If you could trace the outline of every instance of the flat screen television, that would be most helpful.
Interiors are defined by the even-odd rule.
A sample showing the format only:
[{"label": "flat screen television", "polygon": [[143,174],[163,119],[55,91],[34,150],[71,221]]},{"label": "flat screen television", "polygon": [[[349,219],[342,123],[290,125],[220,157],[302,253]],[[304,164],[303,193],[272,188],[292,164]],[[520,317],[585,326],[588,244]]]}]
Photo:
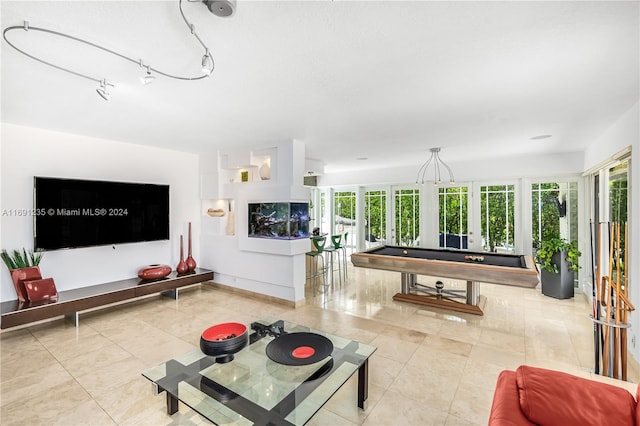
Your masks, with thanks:
[{"label": "flat screen television", "polygon": [[170,212],[169,185],[55,178],[35,176],[34,181],[34,250],[50,250],[164,240],[169,240],[169,222]]}]

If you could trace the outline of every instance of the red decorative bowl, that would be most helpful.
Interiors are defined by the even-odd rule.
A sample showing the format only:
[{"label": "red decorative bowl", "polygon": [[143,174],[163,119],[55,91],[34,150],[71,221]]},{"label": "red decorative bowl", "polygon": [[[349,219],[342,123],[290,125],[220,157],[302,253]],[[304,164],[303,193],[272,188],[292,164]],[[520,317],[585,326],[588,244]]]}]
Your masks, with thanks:
[{"label": "red decorative bowl", "polygon": [[240,323],[230,322],[216,325],[208,328],[202,333],[200,341],[200,347],[203,353],[207,355],[216,357],[217,363],[223,363],[231,361],[234,354],[244,348],[248,343],[248,336],[247,327]]},{"label": "red decorative bowl", "polygon": [[138,271],[138,277],[145,281],[161,279],[167,276],[171,273],[172,269],[169,265],[156,264],[146,266]]}]

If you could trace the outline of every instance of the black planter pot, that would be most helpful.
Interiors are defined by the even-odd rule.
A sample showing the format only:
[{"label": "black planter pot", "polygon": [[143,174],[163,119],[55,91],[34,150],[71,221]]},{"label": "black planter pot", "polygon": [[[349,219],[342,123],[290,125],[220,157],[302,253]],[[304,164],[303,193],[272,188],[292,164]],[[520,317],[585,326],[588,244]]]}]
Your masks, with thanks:
[{"label": "black planter pot", "polygon": [[547,296],[553,297],[559,299],[566,299],[574,297],[574,273],[570,268],[566,258],[567,252],[557,252],[552,257],[552,263],[558,266],[558,273],[541,270],[541,283],[542,293]]}]

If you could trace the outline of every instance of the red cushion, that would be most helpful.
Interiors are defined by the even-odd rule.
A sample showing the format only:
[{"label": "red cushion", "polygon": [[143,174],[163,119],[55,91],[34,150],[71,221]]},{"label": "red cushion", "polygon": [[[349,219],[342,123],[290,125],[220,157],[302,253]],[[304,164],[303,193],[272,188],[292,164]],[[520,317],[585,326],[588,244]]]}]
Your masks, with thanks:
[{"label": "red cushion", "polygon": [[527,418],[534,423],[546,426],[587,425],[634,425],[636,402],[633,396],[627,390],[611,385],[582,378],[561,372],[528,366],[520,366],[516,371],[516,379],[519,392],[520,407]]},{"label": "red cushion", "polygon": [[506,426],[529,425],[533,425],[533,423],[529,422],[520,409],[517,384],[516,383],[516,375],[515,371],[503,370],[498,377],[489,419],[488,426]]},{"label": "red cushion", "polygon": [[639,384],[636,390],[636,396],[635,394],[636,404],[635,419],[636,425],[640,425],[640,404],[638,404],[638,403],[640,396],[640,384]]}]

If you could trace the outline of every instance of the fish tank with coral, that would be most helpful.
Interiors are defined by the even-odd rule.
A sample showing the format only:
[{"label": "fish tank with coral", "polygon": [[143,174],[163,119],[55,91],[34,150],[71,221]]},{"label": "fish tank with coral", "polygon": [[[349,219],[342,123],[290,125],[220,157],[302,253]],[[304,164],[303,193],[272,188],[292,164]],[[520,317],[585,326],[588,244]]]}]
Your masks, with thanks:
[{"label": "fish tank with coral", "polygon": [[297,202],[267,202],[265,203],[249,203],[248,208],[248,236],[258,238],[277,239],[286,240],[310,238],[309,225],[309,204]]}]

